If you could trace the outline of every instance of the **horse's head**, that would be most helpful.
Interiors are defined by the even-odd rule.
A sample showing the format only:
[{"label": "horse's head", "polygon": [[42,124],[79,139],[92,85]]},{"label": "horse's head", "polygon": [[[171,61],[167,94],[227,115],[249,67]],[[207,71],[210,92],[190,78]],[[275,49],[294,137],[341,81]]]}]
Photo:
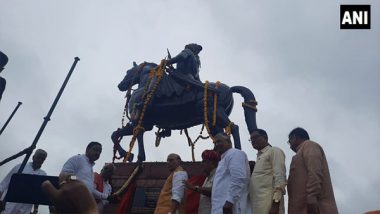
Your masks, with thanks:
[{"label": "horse's head", "polygon": [[144,62],[139,65],[138,65],[134,62],[133,61],[133,66],[131,69],[127,70],[126,75],[123,80],[119,83],[118,87],[120,91],[125,91],[129,89],[131,87],[136,84],[144,84],[151,69],[157,66],[157,64],[148,62]]},{"label": "horse's head", "polygon": [[121,91],[125,91],[127,90],[134,85],[138,83],[140,78],[141,72],[144,66],[143,63],[139,65],[136,64],[136,62],[133,62],[133,66],[131,69],[127,70],[126,75],[123,79],[118,85],[119,90]]}]

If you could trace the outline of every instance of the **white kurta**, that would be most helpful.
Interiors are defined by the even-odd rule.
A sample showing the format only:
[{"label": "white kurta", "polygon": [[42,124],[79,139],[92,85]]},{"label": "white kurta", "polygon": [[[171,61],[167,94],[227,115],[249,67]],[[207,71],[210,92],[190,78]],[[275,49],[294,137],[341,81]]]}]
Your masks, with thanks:
[{"label": "white kurta", "polygon": [[184,197],[185,187],[184,181],[188,180],[188,175],[186,171],[176,171],[178,172],[174,172],[173,176],[172,185],[172,195],[171,199],[174,200],[175,200],[180,203],[181,203]]},{"label": "white kurta", "polygon": [[94,163],[91,163],[86,155],[82,154],[83,155],[76,155],[68,159],[64,165],[61,171],[62,172],[69,173],[75,175],[80,181],[84,182],[87,187],[94,197],[96,199],[104,200],[107,199],[108,195],[104,193],[97,191],[95,187],[93,173],[93,169]]},{"label": "white kurta", "polygon": [[252,213],[257,214],[268,214],[274,200],[280,200],[280,214],[284,214],[285,211],[284,206],[284,201],[282,196],[285,194],[286,176],[285,159],[285,155],[282,150],[276,147],[272,147],[268,145],[257,153],[257,157],[255,166],[251,177],[250,186],[250,194]]},{"label": "white kurta", "polygon": [[[22,214],[30,214],[33,204],[28,204],[16,203],[8,202],[7,201],[5,210],[1,213],[8,214],[13,214],[17,213]],[[2,181],[0,184],[0,192],[4,193],[2,194],[4,198],[8,189],[11,178],[12,175],[18,172],[19,168],[20,168],[21,164],[19,164],[12,168],[12,169]],[[25,165],[23,172],[25,174],[43,175],[47,175],[45,171],[40,169],[34,170],[32,166],[32,162],[30,162]]]},{"label": "white kurta", "polygon": [[[198,210],[198,214],[210,214],[211,212],[211,197],[207,196],[203,194],[200,194],[199,206]],[[209,175],[205,180],[202,186],[202,187],[207,188],[212,188],[216,170],[216,168],[212,170]]]},{"label": "white kurta", "polygon": [[248,161],[247,156],[243,151],[237,149],[231,148],[221,155],[221,159],[216,170],[212,190],[212,214],[219,214],[223,213],[223,207],[226,201],[232,202],[233,206],[233,214],[246,214],[251,212],[248,195],[249,182],[250,174],[250,169]]}]

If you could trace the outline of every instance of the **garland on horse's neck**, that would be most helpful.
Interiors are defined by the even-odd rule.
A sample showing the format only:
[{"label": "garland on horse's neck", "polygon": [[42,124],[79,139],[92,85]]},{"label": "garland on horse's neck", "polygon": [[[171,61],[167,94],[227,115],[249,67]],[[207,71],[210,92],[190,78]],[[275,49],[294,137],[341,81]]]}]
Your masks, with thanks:
[{"label": "garland on horse's neck", "polygon": [[[137,125],[133,130],[133,135],[130,143],[130,147],[128,152],[123,161],[124,162],[126,162],[129,158],[131,154],[131,152],[133,148],[138,135],[144,132],[145,130],[143,126],[142,127],[142,122],[144,118],[146,110],[149,104],[154,96],[154,94],[161,80],[164,75],[166,64],[166,60],[161,60],[161,62],[159,66],[155,68],[150,71],[148,80],[144,87],[144,94],[142,98],[143,100],[144,98],[144,103]],[[154,77],[158,77],[152,88],[150,92],[148,94],[148,89],[151,81]]]}]

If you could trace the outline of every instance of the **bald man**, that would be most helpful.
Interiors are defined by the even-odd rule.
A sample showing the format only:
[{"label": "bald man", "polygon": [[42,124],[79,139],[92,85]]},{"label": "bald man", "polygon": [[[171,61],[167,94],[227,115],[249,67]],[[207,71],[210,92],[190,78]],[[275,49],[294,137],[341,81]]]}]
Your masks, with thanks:
[{"label": "bald man", "polygon": [[185,184],[184,183],[188,178],[187,172],[181,167],[182,160],[178,154],[173,153],[168,155],[167,160],[168,168],[171,173],[167,179],[162,189],[157,202],[156,208],[154,214],[166,214],[170,213],[175,214],[180,214],[184,213],[183,204]]},{"label": "bald man", "polygon": [[[32,158],[32,162],[28,162],[25,166],[25,167],[22,173],[26,174],[41,175],[46,175],[46,172],[44,170],[40,169],[45,160],[47,156],[47,152],[41,149],[37,149],[34,154]],[[28,214],[30,213],[33,206],[32,204],[13,203],[9,202],[7,202],[5,207],[4,214],[22,213],[26,213]],[[12,169],[6,176],[2,181],[0,184],[0,198],[2,197],[3,193],[5,193],[8,189],[12,175],[18,172],[19,168],[20,168],[21,164],[19,164],[12,168]],[[34,205],[33,213],[37,213],[38,211],[38,205]],[[3,201],[1,201],[2,207],[0,207],[1,211],[4,205],[5,205]]]},{"label": "bald man", "polygon": [[246,153],[238,149],[232,148],[232,143],[230,137],[222,132],[214,136],[215,150],[220,154],[221,158],[220,163],[219,161],[215,174],[212,189],[211,199],[212,203],[212,213],[237,214],[246,214],[251,213],[248,194],[249,194],[250,167]]}]

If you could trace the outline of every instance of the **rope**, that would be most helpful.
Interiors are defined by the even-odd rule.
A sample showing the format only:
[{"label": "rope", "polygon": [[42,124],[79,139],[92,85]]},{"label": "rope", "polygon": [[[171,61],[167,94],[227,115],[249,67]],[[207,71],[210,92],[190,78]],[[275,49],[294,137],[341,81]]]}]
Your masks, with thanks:
[{"label": "rope", "polygon": [[113,196],[117,196],[121,194],[129,185],[136,176],[140,168],[140,165],[138,165],[133,171],[132,173],[127,180],[119,190],[112,194]]},{"label": "rope", "polygon": [[195,143],[193,143],[188,133],[187,129],[184,129],[185,134],[187,138],[189,146],[191,146],[192,156],[192,161],[195,162],[195,156],[194,151],[195,147]]},{"label": "rope", "polygon": [[[191,146],[192,154],[192,159],[194,163],[195,161],[195,156],[194,152],[195,148],[195,144],[199,141],[197,140],[201,139],[205,140],[211,137],[209,136],[202,136],[203,131],[205,126],[204,125],[203,123],[201,130],[199,134],[195,140],[195,141],[192,142],[192,141],[187,131],[187,129],[185,129],[185,133],[188,141],[189,146]],[[181,130],[180,133],[182,136],[182,131],[184,130]]]},{"label": "rope", "polygon": [[194,142],[194,144],[200,139],[204,139],[205,140],[209,138],[209,136],[202,136],[203,131],[205,126],[204,125],[203,123],[202,126],[202,127],[200,132],[198,136]]}]

